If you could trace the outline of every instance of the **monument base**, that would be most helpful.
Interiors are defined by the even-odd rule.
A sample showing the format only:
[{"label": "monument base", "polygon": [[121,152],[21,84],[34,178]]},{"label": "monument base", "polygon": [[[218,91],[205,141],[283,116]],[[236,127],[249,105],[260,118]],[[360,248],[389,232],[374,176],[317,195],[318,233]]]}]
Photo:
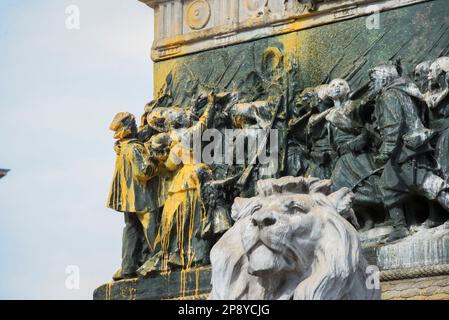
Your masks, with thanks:
[{"label": "monument base", "polygon": [[[388,233],[382,232],[388,229],[386,227],[378,228],[369,231],[372,238],[368,238],[366,233],[361,235],[364,250],[364,254],[369,263],[373,265],[377,265],[381,271],[409,268],[416,268],[443,265],[449,264],[449,222],[435,228],[420,230],[412,235],[392,243],[384,243]],[[379,240],[384,235],[384,240]],[[378,240],[373,243],[373,239]]]},{"label": "monument base", "polygon": [[156,274],[148,277],[122,280],[108,283],[101,286],[95,290],[93,296],[94,300],[206,300],[211,290],[211,286],[210,282],[211,276],[211,267],[202,267],[200,268],[193,268],[187,271],[175,271],[163,274]]},{"label": "monument base", "polygon": [[382,292],[382,300],[444,300],[449,299],[449,222],[436,228],[421,230],[408,237],[392,243],[384,243],[392,227],[387,226],[379,227],[360,235],[363,243],[365,257],[371,265],[377,265],[381,271],[380,276]]},{"label": "monument base", "polygon": [[390,281],[382,282],[382,300],[449,300],[449,275],[444,276],[430,277],[413,279],[409,279]]},{"label": "monument base", "polygon": [[[427,230],[422,230],[406,238],[390,244],[373,241],[375,239],[385,238],[390,230],[385,226],[361,236],[364,248],[364,254],[369,263],[378,266],[381,272],[382,300],[427,299],[449,299],[449,222],[439,227]],[[211,290],[211,266],[182,271],[175,271],[163,274],[156,274],[148,277],[123,280],[105,284],[96,289],[93,296],[94,300],[203,300],[207,298]]]}]

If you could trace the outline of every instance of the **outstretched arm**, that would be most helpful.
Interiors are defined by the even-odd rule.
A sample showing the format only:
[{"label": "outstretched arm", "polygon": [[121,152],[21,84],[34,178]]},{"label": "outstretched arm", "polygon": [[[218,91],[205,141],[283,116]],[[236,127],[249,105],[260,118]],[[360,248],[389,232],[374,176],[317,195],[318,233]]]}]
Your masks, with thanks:
[{"label": "outstretched arm", "polygon": [[327,115],[331,112],[332,108],[331,108],[318,114],[313,114],[315,115],[310,116],[309,121],[307,127],[309,132],[311,132],[312,129],[322,121],[324,121],[325,120]]},{"label": "outstretched arm", "polygon": [[199,121],[205,128],[209,128],[212,126],[214,117],[215,115],[215,94],[211,92],[208,96],[208,103],[206,107],[205,111],[199,120]]},{"label": "outstretched arm", "polygon": [[212,127],[214,119],[215,113],[215,97],[214,93],[210,93],[208,96],[208,103],[204,112],[197,123],[190,128],[190,130],[193,136],[195,136],[195,134],[199,132],[201,134],[205,129],[210,128]]},{"label": "outstretched arm", "polygon": [[177,143],[175,144],[174,144],[169,153],[169,155],[167,159],[164,163],[165,168],[170,171],[176,171],[182,164],[181,156],[182,156],[183,149],[181,145],[181,143]]}]

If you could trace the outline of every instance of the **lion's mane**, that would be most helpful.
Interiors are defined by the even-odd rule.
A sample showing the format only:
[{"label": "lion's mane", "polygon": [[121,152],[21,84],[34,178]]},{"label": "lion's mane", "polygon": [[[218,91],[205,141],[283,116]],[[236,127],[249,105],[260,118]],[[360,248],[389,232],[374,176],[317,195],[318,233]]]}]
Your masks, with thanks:
[{"label": "lion's mane", "polygon": [[[341,215],[350,210],[353,194],[347,189],[343,189],[330,195],[330,181],[313,178],[299,178],[285,177],[280,179],[259,180],[257,187],[258,196],[250,199],[237,198],[233,206],[233,218],[237,221],[234,225],[216,244],[211,251],[212,273],[212,283],[213,289],[209,299],[224,300],[290,299],[301,300],[374,299],[380,299],[380,291],[376,289],[369,289],[367,285],[366,262],[361,252],[361,245],[355,228]],[[307,245],[313,245],[311,260],[306,270],[302,270],[293,276],[289,276],[287,285],[281,275],[275,275],[257,276],[250,274],[248,253],[244,249],[242,238],[247,227],[251,222],[252,209],[258,199],[272,195],[276,195],[279,200],[285,195],[292,196],[292,194],[306,194],[311,196],[315,207],[309,213],[312,219],[319,222],[320,230],[310,230],[314,236]],[[300,241],[294,238],[293,243],[305,243]]]}]

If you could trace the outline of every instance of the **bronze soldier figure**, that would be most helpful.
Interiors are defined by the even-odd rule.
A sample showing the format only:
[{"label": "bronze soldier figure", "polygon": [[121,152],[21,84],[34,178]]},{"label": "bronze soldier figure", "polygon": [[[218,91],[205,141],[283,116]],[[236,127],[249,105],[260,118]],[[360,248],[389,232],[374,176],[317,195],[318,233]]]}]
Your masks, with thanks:
[{"label": "bronze soldier figure", "polygon": [[363,230],[368,230],[374,227],[374,213],[382,203],[378,186],[378,181],[377,168],[369,148],[370,136],[358,114],[361,110],[360,104],[349,99],[350,89],[349,84],[343,79],[334,79],[329,84],[328,95],[334,104],[327,115],[326,119],[330,125],[331,138],[331,143],[338,157],[335,163],[331,178],[333,183],[332,187],[336,191],[344,187],[351,189],[355,193],[354,206],[355,210],[362,216],[364,223]]},{"label": "bronze soldier figure", "polygon": [[307,126],[307,135],[309,150],[309,155],[310,161],[305,176],[312,177],[316,177],[322,179],[330,179],[335,161],[336,156],[331,145],[330,124],[326,121],[326,117],[329,112],[332,105],[327,96],[328,89],[328,85],[322,85],[315,88],[314,91],[315,98],[311,99],[312,103],[310,106],[313,113],[310,117]]},{"label": "bronze soldier figure", "polygon": [[390,235],[388,241],[393,241],[407,236],[408,232],[403,205],[405,199],[411,195],[418,195],[423,196],[430,200],[436,200],[447,210],[449,210],[449,185],[433,171],[435,165],[429,156],[432,150],[429,145],[429,141],[433,135],[431,130],[425,128],[420,118],[416,100],[423,98],[417,86],[407,81],[399,75],[397,66],[390,64],[384,64],[376,67],[370,71],[371,88],[375,94],[375,105],[374,114],[377,130],[381,138],[382,143],[378,149],[375,158],[378,165],[384,168],[380,180],[380,185],[384,204],[393,222],[394,230]]},{"label": "bronze soldier figure", "polygon": [[431,128],[438,133],[438,139],[436,143],[436,158],[444,178],[449,182],[449,88],[448,84],[449,80],[449,57],[441,57],[431,64],[428,77],[431,90],[426,95],[426,99],[431,112]]},{"label": "bronze soldier figure", "polygon": [[114,276],[115,280],[135,277],[137,269],[143,264],[150,253],[152,244],[150,242],[147,235],[152,199],[149,191],[147,188],[147,182],[156,174],[156,166],[152,160],[143,144],[137,140],[137,129],[135,118],[132,114],[125,112],[121,112],[115,116],[109,128],[115,132],[114,138],[116,139],[115,148],[117,155],[113,180],[110,191],[107,206],[112,209],[124,213],[125,219],[125,226],[123,232],[122,259],[122,267]]}]

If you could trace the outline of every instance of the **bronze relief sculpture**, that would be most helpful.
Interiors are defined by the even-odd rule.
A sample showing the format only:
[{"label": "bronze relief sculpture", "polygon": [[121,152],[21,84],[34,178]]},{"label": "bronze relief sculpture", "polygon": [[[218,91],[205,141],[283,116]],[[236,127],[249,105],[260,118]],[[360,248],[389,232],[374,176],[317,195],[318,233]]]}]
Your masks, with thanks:
[{"label": "bronze relief sculpture", "polygon": [[[138,126],[130,124],[131,115],[123,114],[125,131],[117,124],[117,167],[114,180],[115,197],[143,205],[135,208],[110,207],[126,214],[122,269],[113,278],[135,278],[106,285],[96,296],[138,299],[214,298],[261,299],[324,299],[379,298],[379,292],[366,290],[367,266],[376,267],[383,288],[385,281],[402,280],[410,275],[445,276],[449,271],[449,52],[445,0],[359,1],[353,6],[349,2],[300,0],[272,1],[209,1],[211,15],[197,28],[178,10],[169,10],[170,6],[190,8],[188,2],[146,1],[158,14],[154,17],[166,27],[157,31],[152,54],[155,64],[155,99],[145,106]],[[126,170],[133,163],[143,163],[138,171]],[[123,188],[115,183],[117,175],[123,182]],[[139,190],[137,198],[129,187]]]},{"label": "bronze relief sculpture", "polygon": [[[262,56],[263,67],[248,74],[249,88],[244,83],[226,92],[191,84],[193,97],[183,97],[181,101],[190,101],[190,105],[180,106],[174,105],[175,98],[171,96],[173,83],[167,82],[160,98],[146,105],[138,128],[134,116],[128,113],[118,113],[110,128],[115,132],[117,160],[108,207],[125,214],[122,269],[113,278],[118,279],[176,270],[185,270],[210,264],[209,253],[212,246],[233,224],[230,213],[232,203],[237,196],[248,198],[254,196],[257,182],[264,179],[291,176],[330,179],[333,192],[346,188],[353,193],[352,207],[357,217],[347,217],[361,233],[381,224],[392,226],[393,230],[386,241],[394,242],[419,230],[436,227],[446,220],[449,209],[449,143],[448,100],[449,58],[444,57],[418,64],[413,73],[413,80],[402,74],[399,62],[381,64],[369,70],[369,83],[365,92],[355,94],[346,79],[334,78],[314,88],[299,89],[289,93],[289,82],[297,65],[286,62],[281,50],[269,47]],[[201,156],[206,142],[201,137],[209,128],[223,134],[227,130],[237,130],[233,138],[247,143],[252,139],[267,146],[270,129],[278,130],[277,171],[265,174],[266,168],[256,161],[260,149],[244,154],[246,160],[241,163],[206,163]],[[417,211],[406,203],[412,198],[419,199],[421,208],[428,207],[426,219],[417,218]],[[220,146],[212,152],[227,152],[225,147]]]}]

